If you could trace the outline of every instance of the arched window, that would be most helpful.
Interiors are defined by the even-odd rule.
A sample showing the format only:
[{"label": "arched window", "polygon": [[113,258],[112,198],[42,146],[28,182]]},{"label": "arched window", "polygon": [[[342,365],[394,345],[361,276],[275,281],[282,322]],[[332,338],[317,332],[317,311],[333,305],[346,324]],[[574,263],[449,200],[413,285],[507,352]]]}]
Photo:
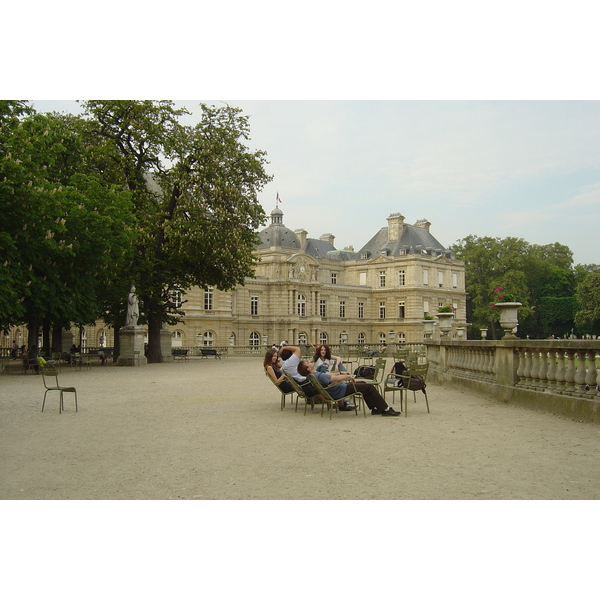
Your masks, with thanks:
[{"label": "arched window", "polygon": [[306,297],[302,294],[298,294],[297,299],[297,312],[298,316],[305,317],[306,315]]},{"label": "arched window", "polygon": [[404,344],[406,340],[405,335],[404,333],[400,332],[397,336],[397,343],[402,344]]},{"label": "arched window", "polygon": [[386,342],[386,334],[384,333],[379,333],[378,336],[378,343],[381,344],[385,344]]},{"label": "arched window", "polygon": [[171,343],[172,347],[181,347],[183,344],[183,340],[184,336],[182,332],[183,331],[177,330],[172,332],[172,339]]},{"label": "arched window", "polygon": [[299,332],[298,337],[298,344],[301,345],[306,345],[308,344],[307,340],[307,336],[305,332]]},{"label": "arched window", "polygon": [[209,331],[203,333],[203,346],[213,346],[214,344],[214,336],[213,332]]},{"label": "arched window", "polygon": [[261,340],[259,333],[255,332],[250,333],[249,341],[249,345],[252,346],[260,346],[260,338]]},{"label": "arched window", "polygon": [[359,345],[364,345],[365,343],[365,334],[361,332],[361,333],[358,334],[358,336],[357,340]]},{"label": "arched window", "polygon": [[328,342],[328,337],[326,333],[323,332],[319,334],[319,343],[321,344],[325,344],[325,346]]}]

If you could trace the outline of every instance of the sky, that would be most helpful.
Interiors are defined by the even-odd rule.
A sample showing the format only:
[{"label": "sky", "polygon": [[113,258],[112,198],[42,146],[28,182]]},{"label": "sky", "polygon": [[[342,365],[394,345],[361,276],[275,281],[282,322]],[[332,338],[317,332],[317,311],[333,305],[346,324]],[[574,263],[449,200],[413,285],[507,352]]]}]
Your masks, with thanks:
[{"label": "sky", "polygon": [[[208,99],[207,104],[238,106],[250,119],[251,140],[248,147],[266,151],[269,162],[267,171],[274,179],[260,192],[259,199],[268,217],[280,196],[285,225],[293,230],[304,228],[313,239],[329,232],[334,235],[337,249],[353,246],[357,251],[386,224],[390,213],[401,212],[408,224],[424,218],[431,222],[431,233],[446,248],[468,235],[522,238],[532,244],[564,244],[572,250],[575,264],[600,264],[600,101],[558,100],[446,101],[390,100],[264,100]],[[36,101],[32,103],[39,112],[51,110],[78,112],[79,106],[75,101]],[[174,101],[192,112],[184,121],[193,125],[199,119],[199,101]]]}]

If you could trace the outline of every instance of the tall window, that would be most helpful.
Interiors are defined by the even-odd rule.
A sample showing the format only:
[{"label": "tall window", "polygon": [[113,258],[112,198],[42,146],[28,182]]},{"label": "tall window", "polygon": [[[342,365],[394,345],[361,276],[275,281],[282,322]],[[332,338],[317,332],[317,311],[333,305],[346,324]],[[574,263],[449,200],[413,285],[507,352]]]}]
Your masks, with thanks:
[{"label": "tall window", "polygon": [[335,285],[336,283],[337,285],[337,276],[338,276],[337,272],[331,272],[331,283]]},{"label": "tall window", "polygon": [[425,314],[429,314],[429,309],[430,311],[429,305],[429,301],[424,301],[423,306],[424,315]]},{"label": "tall window", "polygon": [[171,301],[173,302],[174,306],[175,309],[181,308],[182,304],[182,295],[181,291],[178,291],[174,290],[172,291],[171,292]]},{"label": "tall window", "polygon": [[305,332],[299,332],[298,337],[298,344],[301,345],[307,345],[307,336]]},{"label": "tall window", "polygon": [[458,284],[458,277],[457,273],[452,273],[452,286],[453,288],[457,288]]},{"label": "tall window", "polygon": [[444,279],[444,275],[443,271],[438,271],[438,285],[441,289],[443,287]]},{"label": "tall window", "polygon": [[403,270],[399,270],[398,273],[398,286],[404,286],[405,284],[405,271]]},{"label": "tall window", "polygon": [[398,318],[400,319],[404,319],[405,317],[405,302],[403,301],[399,301],[398,304]]},{"label": "tall window", "polygon": [[364,286],[368,285],[367,284],[367,273],[365,272],[360,272],[359,275],[359,285]]},{"label": "tall window", "polygon": [[306,315],[306,297],[302,294],[298,294],[297,299],[297,312],[298,316],[305,317]]},{"label": "tall window", "polygon": [[384,333],[379,333],[378,336],[378,342],[380,345],[386,343],[386,334]]},{"label": "tall window", "polygon": [[326,333],[323,332],[319,334],[319,343],[322,344],[327,344],[328,342],[328,337]]},{"label": "tall window", "polygon": [[206,346],[213,346],[214,342],[214,337],[212,331],[208,331],[203,333],[203,345]]},{"label": "tall window", "polygon": [[249,337],[249,345],[252,346],[256,347],[260,345],[260,335],[256,332],[252,332]]},{"label": "tall window", "polygon": [[346,305],[345,301],[340,301],[340,307],[339,314],[340,318],[345,318],[346,316]]},{"label": "tall window", "polygon": [[204,295],[204,309],[207,310],[213,310],[214,308],[214,289],[213,287],[209,287],[205,290]]},{"label": "tall window", "polygon": [[363,317],[364,319],[364,302],[358,302],[358,318],[362,319]]},{"label": "tall window", "polygon": [[363,345],[365,344],[365,334],[361,332],[361,333],[358,334],[358,344]]},{"label": "tall window", "polygon": [[379,274],[379,286],[380,288],[384,288],[386,284],[386,275],[385,271],[380,271]]},{"label": "tall window", "polygon": [[258,296],[251,296],[250,307],[252,316],[257,316],[258,314]]},{"label": "tall window", "polygon": [[326,317],[326,300],[322,299],[320,299],[319,304],[319,313],[322,318]]},{"label": "tall window", "polygon": [[379,319],[385,319],[385,302],[380,302],[379,305]]},{"label": "tall window", "polygon": [[429,284],[429,273],[428,269],[423,269],[423,284],[424,286],[428,286]]}]

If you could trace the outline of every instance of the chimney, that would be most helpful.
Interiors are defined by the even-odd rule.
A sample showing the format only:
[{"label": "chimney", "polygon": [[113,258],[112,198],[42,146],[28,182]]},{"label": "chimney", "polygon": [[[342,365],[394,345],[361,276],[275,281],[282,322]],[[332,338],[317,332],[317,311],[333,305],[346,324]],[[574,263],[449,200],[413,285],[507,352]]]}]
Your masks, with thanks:
[{"label": "chimney", "polygon": [[303,229],[298,229],[294,231],[294,232],[299,239],[300,243],[300,247],[303,251],[306,246],[307,236],[307,231]]},{"label": "chimney", "polygon": [[404,222],[404,216],[399,213],[393,213],[387,218],[388,224],[388,241],[398,241],[402,235]]},{"label": "chimney", "polygon": [[333,247],[334,245],[335,236],[329,233],[327,233],[320,236],[320,240],[323,241],[330,243]]},{"label": "chimney", "polygon": [[415,224],[415,226],[422,228],[429,232],[431,223],[426,219],[419,219]]}]

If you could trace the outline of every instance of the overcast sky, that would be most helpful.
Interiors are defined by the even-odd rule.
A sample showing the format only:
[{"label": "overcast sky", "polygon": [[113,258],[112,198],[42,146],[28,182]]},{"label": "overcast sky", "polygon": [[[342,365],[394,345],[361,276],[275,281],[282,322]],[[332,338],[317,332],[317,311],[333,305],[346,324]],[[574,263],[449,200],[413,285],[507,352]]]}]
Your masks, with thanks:
[{"label": "overcast sky", "polygon": [[[575,263],[600,263],[600,101],[271,101],[205,100],[218,106],[225,102],[241,108],[250,118],[252,149],[266,150],[273,180],[259,196],[267,215],[275,206],[278,192],[285,225],[291,229],[306,228],[310,237],[333,233],[337,249],[351,246],[358,250],[386,223],[390,212],[401,212],[409,224],[426,217],[431,223],[431,232],[445,248],[468,235],[500,237],[517,236],[533,244],[561,243],[573,250]],[[34,101],[37,111],[55,110],[78,111],[76,102]],[[186,120],[193,123],[199,113],[197,101],[177,101],[195,114]]]}]

